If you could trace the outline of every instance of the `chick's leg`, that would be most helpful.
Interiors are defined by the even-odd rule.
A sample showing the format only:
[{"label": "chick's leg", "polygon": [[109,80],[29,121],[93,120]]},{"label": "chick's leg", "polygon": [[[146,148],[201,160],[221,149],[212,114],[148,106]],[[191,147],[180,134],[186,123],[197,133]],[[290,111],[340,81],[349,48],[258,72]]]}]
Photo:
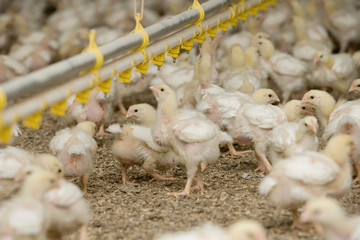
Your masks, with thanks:
[{"label": "chick's leg", "polygon": [[353,164],[355,169],[356,175],[356,177],[353,181],[354,185],[355,183],[359,183],[360,181],[360,160],[358,160]]},{"label": "chick's leg", "polygon": [[255,143],[255,155],[258,161],[258,166],[255,170],[255,172],[259,171],[269,173],[271,170],[271,165],[268,160],[265,153],[266,146],[264,143],[260,142],[259,143]]},{"label": "chick's leg", "polygon": [[297,209],[292,209],[291,212],[292,214],[292,218],[293,222],[291,226],[291,229],[297,229],[303,231],[309,231],[311,229],[311,225],[308,225],[304,224],[300,221]]},{"label": "chick's leg", "polygon": [[168,193],[169,196],[182,196],[187,195],[185,196],[190,196],[190,194],[192,182],[197,172],[197,167],[194,169],[187,169],[187,181],[184,190],[182,192]]},{"label": "chick's leg", "polygon": [[209,186],[209,184],[203,181],[202,178],[202,173],[201,175],[202,169],[200,164],[196,173],[196,179],[197,183],[192,189],[203,191],[204,190],[204,186]]},{"label": "chick's leg", "polygon": [[87,225],[85,225],[81,227],[80,232],[79,240],[89,240],[88,233]]},{"label": "chick's leg", "polygon": [[89,178],[88,174],[86,174],[82,176],[81,177],[82,188],[84,196],[88,195],[87,194],[87,188],[88,178]]},{"label": "chick's leg", "polygon": [[236,150],[233,145],[234,144],[228,143],[227,144],[227,145],[229,149],[229,154],[235,156],[241,156],[247,153],[253,152],[253,150],[237,151]]},{"label": "chick's leg", "polygon": [[104,130],[104,125],[102,124],[99,129],[97,133],[96,132],[96,136],[108,136],[111,134],[106,133]]},{"label": "chick's leg", "polygon": [[125,116],[126,116],[127,112],[127,111],[121,100],[120,100],[116,103],[118,103],[118,106],[121,114]]},{"label": "chick's leg", "polygon": [[128,181],[127,176],[127,172],[128,166],[123,164],[120,164],[122,179],[123,185],[139,185],[136,183]]}]

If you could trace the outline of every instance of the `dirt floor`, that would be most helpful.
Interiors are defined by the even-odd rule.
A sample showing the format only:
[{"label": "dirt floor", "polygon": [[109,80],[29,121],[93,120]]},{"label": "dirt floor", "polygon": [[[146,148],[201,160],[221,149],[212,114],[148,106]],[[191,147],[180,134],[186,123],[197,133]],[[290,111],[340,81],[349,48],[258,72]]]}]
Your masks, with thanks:
[{"label": "dirt floor", "polygon": [[[206,182],[211,185],[203,192],[194,191],[190,197],[182,197],[176,198],[167,196],[167,192],[182,191],[186,180],[186,172],[180,168],[173,171],[176,180],[164,182],[148,182],[151,178],[141,167],[132,167],[129,172],[130,180],[138,182],[140,186],[123,186],[121,182],[120,165],[113,157],[110,148],[115,137],[105,137],[101,139],[97,137],[98,149],[95,158],[95,169],[89,180],[87,200],[92,210],[92,219],[89,225],[89,231],[90,239],[105,239],[148,240],[163,232],[186,230],[203,224],[209,221],[223,226],[227,226],[240,219],[255,219],[261,222],[267,229],[269,239],[276,240],[307,239],[321,239],[313,234],[290,229],[291,221],[290,213],[285,210],[276,209],[266,197],[259,194],[257,188],[264,175],[253,172],[257,165],[253,153],[240,158],[227,156],[224,152],[216,163],[209,166],[203,175]],[[14,145],[38,152],[49,152],[48,145],[55,132],[67,126],[64,120],[45,113],[43,123],[38,131],[22,128],[24,134],[15,141]],[[351,191],[340,201],[350,215],[360,214],[359,204],[360,194],[360,186],[353,186]],[[64,238],[67,240],[79,238],[76,233]],[[80,186],[80,180],[75,178],[70,180]]]}]

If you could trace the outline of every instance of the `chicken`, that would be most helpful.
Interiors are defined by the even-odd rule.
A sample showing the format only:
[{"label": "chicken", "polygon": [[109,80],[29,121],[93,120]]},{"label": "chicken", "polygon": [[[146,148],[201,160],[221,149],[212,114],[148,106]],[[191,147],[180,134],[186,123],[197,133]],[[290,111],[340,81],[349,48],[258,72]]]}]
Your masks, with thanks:
[{"label": "chicken", "polygon": [[286,120],[286,116],[284,112],[279,107],[268,104],[263,104],[245,103],[240,106],[236,113],[236,116],[234,120],[233,128],[228,132],[238,144],[243,145],[253,143],[254,147],[255,154],[258,160],[259,165],[255,171],[259,171],[270,172],[271,166],[266,156],[266,150],[268,142],[268,134],[272,129]]},{"label": "chicken", "polygon": [[127,180],[127,170],[129,166],[135,165],[139,165],[143,167],[145,171],[153,177],[152,180],[172,180],[172,176],[161,175],[158,173],[158,169],[168,169],[176,165],[179,161],[178,157],[172,150],[159,146],[153,139],[151,132],[151,127],[154,125],[156,117],[156,110],[151,106],[147,104],[137,104],[129,107],[128,112],[126,117],[136,119],[140,125],[131,124],[123,126],[123,128],[113,132],[121,133],[116,141],[112,144],[112,151],[115,157],[120,163],[123,185],[130,185],[135,184]]},{"label": "chicken", "polygon": [[59,160],[63,163],[64,167],[64,172],[65,176],[80,176],[83,188],[84,195],[87,191],[87,186],[89,174],[93,171],[94,166],[93,162],[94,155],[97,149],[97,143],[93,138],[96,126],[94,122],[85,121],[78,124],[72,129],[66,128],[57,132],[50,142],[49,146],[52,153],[56,155]]},{"label": "chicken", "polygon": [[353,164],[356,171],[357,176],[354,182],[360,181],[360,100],[353,101],[349,101],[338,106],[331,114],[329,118],[329,123],[326,127],[323,136],[323,140],[327,141],[331,136],[338,134],[348,134],[354,137],[355,143],[357,150],[351,156],[351,161]]},{"label": "chicken", "polygon": [[311,81],[319,87],[330,87],[338,91],[343,94],[347,91],[349,87],[351,82],[358,77],[357,68],[357,63],[350,54],[332,54],[328,51],[324,50],[315,53],[313,60],[314,64],[317,64],[316,68],[313,70],[312,77]]},{"label": "chicken", "polygon": [[61,163],[53,156],[49,154],[34,154],[18,148],[9,146],[6,148],[0,150],[0,199],[8,198],[13,193],[18,190],[19,186],[15,180],[17,173],[23,168],[27,166],[32,164],[54,173],[60,176],[63,174],[63,167]]},{"label": "chicken", "polygon": [[[200,101],[197,105],[197,110],[202,112],[211,120],[215,123],[223,130],[228,131],[234,128],[233,127],[237,111],[243,103],[259,103],[263,104],[279,102],[279,99],[277,95],[273,90],[269,89],[259,89],[250,96],[246,94],[239,92],[218,94],[208,99]],[[240,156],[249,151],[241,152],[237,152],[231,143],[228,143],[230,154]]]},{"label": "chicken", "polygon": [[266,233],[264,228],[258,222],[251,220],[241,220],[233,224],[226,229],[221,228],[218,226],[211,223],[207,223],[200,227],[196,229],[184,232],[172,233],[164,234],[154,239],[159,240],[214,240],[266,240]]},{"label": "chicken", "polygon": [[269,194],[271,201],[281,208],[287,208],[292,211],[293,223],[291,228],[297,228],[304,229],[304,227],[299,221],[297,211],[306,201],[316,197],[327,195],[336,197],[340,197],[348,191],[351,185],[351,168],[349,162],[349,156],[354,149],[354,141],[352,137],[348,135],[337,135],[330,139],[325,148],[322,152],[308,151],[294,155],[274,165],[272,170],[269,176],[265,177],[259,187],[260,194]]},{"label": "chicken", "polygon": [[317,151],[319,143],[318,138],[316,134],[318,128],[317,119],[312,116],[308,116],[301,119],[298,123],[288,122],[284,122],[273,129],[269,134],[269,158],[272,164],[274,164],[280,160],[287,158],[294,154],[303,152],[308,150],[313,151]]},{"label": "chicken", "polygon": [[311,106],[307,104],[302,103],[301,100],[293,99],[285,104],[282,108],[286,115],[287,119],[287,121],[292,122],[297,122],[302,118],[308,115],[312,115],[315,113],[314,112]]},{"label": "chicken", "polygon": [[288,54],[281,52],[277,52],[274,47],[272,42],[266,39],[262,39],[257,42],[257,46],[260,52],[261,58],[261,62],[264,67],[271,77],[275,82],[282,92],[283,102],[287,102],[292,92],[295,90],[299,91],[305,88],[305,74],[307,70],[304,63]]},{"label": "chicken", "polygon": [[0,82],[3,82],[8,80],[25,74],[28,73],[28,68],[21,62],[12,57],[5,55],[0,55]]},{"label": "chicken", "polygon": [[324,236],[326,240],[351,240],[360,239],[360,217],[358,216],[349,217],[339,205],[336,200],[326,197],[315,199],[310,201],[305,205],[304,210],[300,217],[303,222],[310,222],[321,225],[321,229],[320,233]]},{"label": "chicken", "polygon": [[211,163],[217,160],[220,155],[219,145],[222,139],[221,134],[217,126],[209,120],[206,120],[204,115],[201,119],[201,114],[194,111],[186,110],[178,111],[177,106],[175,93],[169,86],[162,84],[149,87],[154,94],[158,103],[156,123],[152,129],[152,134],[156,142],[162,146],[172,148],[176,154],[180,156],[186,168],[187,174],[187,180],[186,185],[183,191],[179,193],[175,193],[169,194],[174,196],[181,195],[190,195],[190,191],[193,179],[196,175],[197,184],[196,187],[202,190],[206,184],[202,181],[201,170],[201,163]]},{"label": "chicken", "polygon": [[315,107],[315,113],[317,118],[318,118],[320,125],[324,128],[326,127],[329,121],[330,114],[333,112],[336,106],[336,102],[334,98],[328,93],[324,91],[318,90],[309,90],[311,91],[306,92],[303,97],[302,99],[302,103],[311,105],[311,106]]},{"label": "chicken", "polygon": [[86,116],[86,120],[89,121],[94,122],[99,128],[98,132],[95,134],[98,136],[103,136],[107,134],[104,132],[104,128],[105,108],[104,110],[105,94],[102,92],[95,89],[90,92],[89,100],[88,98],[88,100],[84,107],[84,113]]},{"label": "chicken", "polygon": [[0,223],[0,239],[7,239],[22,240],[31,239],[46,240],[46,231],[48,227],[46,208],[43,203],[43,198],[46,191],[56,187],[58,183],[55,174],[44,170],[31,175],[26,178],[19,192],[13,200],[4,203],[4,204],[0,210],[0,219],[2,220]]},{"label": "chicken", "polygon": [[248,94],[252,94],[256,90],[260,88],[261,84],[260,80],[257,78],[251,68],[247,68],[245,62],[245,56],[244,51],[239,44],[234,44],[231,48],[231,61],[230,63],[231,67],[231,71],[226,73],[226,75],[220,80],[225,90],[230,91],[239,91]]},{"label": "chicken", "polygon": [[46,192],[44,197],[45,207],[49,214],[48,223],[49,221],[48,236],[52,239],[61,239],[61,236],[71,233],[81,228],[80,240],[84,240],[88,239],[87,234],[87,225],[90,220],[90,211],[88,205],[83,197],[81,190],[77,186],[70,182],[64,179],[59,179],[59,188],[52,189]]},{"label": "chicken", "polygon": [[354,79],[356,80],[352,80],[354,81],[352,82],[348,92],[352,92],[359,93],[360,91],[360,79]]}]

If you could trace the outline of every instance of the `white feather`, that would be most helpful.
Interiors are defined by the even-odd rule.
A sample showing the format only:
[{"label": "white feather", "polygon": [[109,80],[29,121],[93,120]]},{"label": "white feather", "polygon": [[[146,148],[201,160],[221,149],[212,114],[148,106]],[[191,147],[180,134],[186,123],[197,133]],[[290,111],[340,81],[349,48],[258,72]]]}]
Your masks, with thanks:
[{"label": "white feather", "polygon": [[143,141],[152,149],[158,152],[166,152],[167,150],[167,148],[165,148],[157,144],[154,140],[152,135],[151,128],[142,126],[134,125],[132,125],[131,128],[133,129],[132,134],[137,138]]},{"label": "white feather", "polygon": [[275,179],[269,176],[268,176],[266,177],[265,177],[262,181],[259,186],[259,190],[260,194],[266,195],[269,194],[273,187],[276,186],[277,182]]},{"label": "white feather", "polygon": [[122,133],[122,130],[120,124],[113,124],[109,126],[106,130],[107,132],[114,133]]}]

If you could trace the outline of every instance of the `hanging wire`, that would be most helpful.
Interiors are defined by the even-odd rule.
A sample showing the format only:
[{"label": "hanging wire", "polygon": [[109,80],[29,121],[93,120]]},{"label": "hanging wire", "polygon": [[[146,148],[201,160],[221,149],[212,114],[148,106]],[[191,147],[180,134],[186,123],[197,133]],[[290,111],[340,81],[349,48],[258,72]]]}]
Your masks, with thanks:
[{"label": "hanging wire", "polygon": [[[144,0],[141,0],[141,4],[140,15],[140,19],[141,21],[143,17],[144,5]],[[137,12],[137,0],[135,0],[133,1],[134,9],[134,19],[138,13]]]}]

